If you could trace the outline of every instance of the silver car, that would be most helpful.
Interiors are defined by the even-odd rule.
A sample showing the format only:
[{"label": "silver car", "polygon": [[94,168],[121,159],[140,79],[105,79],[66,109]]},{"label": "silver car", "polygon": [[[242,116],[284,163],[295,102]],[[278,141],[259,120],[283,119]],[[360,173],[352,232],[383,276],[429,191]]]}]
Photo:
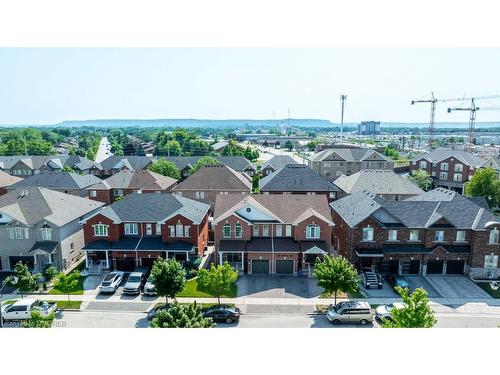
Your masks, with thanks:
[{"label": "silver car", "polygon": [[327,312],[327,319],[332,323],[337,325],[341,323],[354,323],[358,324],[365,325],[373,319],[371,308],[368,302],[364,301],[350,301],[346,302],[341,302],[335,305],[330,305]]},{"label": "silver car", "polygon": [[156,296],[157,294],[155,286],[153,282],[152,275],[150,275],[145,284],[143,290],[143,294],[149,296]]},{"label": "silver car", "polygon": [[141,289],[143,284],[145,275],[141,272],[132,272],[129,276],[123,288],[123,290],[122,294],[139,294],[141,293]]},{"label": "silver car", "polygon": [[107,275],[106,276],[101,283],[98,288],[100,293],[115,293],[122,281],[124,276],[124,272],[118,271],[113,271],[115,272],[111,272]]}]

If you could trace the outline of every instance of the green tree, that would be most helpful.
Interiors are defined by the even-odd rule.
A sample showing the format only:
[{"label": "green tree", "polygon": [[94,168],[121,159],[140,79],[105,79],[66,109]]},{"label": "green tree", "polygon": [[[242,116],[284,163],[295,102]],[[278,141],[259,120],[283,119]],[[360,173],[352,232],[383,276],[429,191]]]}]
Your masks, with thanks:
[{"label": "green tree", "polygon": [[153,172],[176,179],[180,179],[181,175],[180,171],[172,161],[164,159],[159,159],[149,165],[148,169]]},{"label": "green tree", "polygon": [[381,325],[385,328],[432,328],[436,323],[433,310],[430,307],[428,303],[429,301],[427,293],[423,288],[417,288],[411,295],[409,289],[397,286],[395,289],[402,297],[405,307],[401,309],[393,309],[391,313],[392,319],[384,319]]},{"label": "green tree", "polygon": [[200,308],[195,304],[181,305],[175,302],[171,307],[166,310],[160,311],[151,322],[151,327],[156,328],[211,328],[215,326],[211,318],[204,318]]},{"label": "green tree", "polygon": [[183,151],[193,156],[197,156],[208,155],[210,151],[210,145],[206,142],[200,139],[194,139],[186,142],[184,148],[183,146]]},{"label": "green tree", "polygon": [[167,156],[167,155],[172,156],[180,156],[182,151],[181,144],[176,140],[169,140],[158,144],[156,151],[157,154]]},{"label": "green tree", "polygon": [[15,274],[6,278],[6,283],[14,286],[19,289],[23,293],[28,293],[34,291],[38,289],[38,281],[40,278],[41,274],[33,274],[29,271],[28,266],[20,261],[14,266]]},{"label": "green tree", "polygon": [[182,291],[186,282],[186,272],[178,261],[174,259],[165,260],[159,257],[154,263],[152,269],[151,274],[153,278],[153,283],[159,296],[166,297],[166,303],[168,303],[168,298],[175,298],[176,294]]},{"label": "green tree", "polygon": [[50,282],[58,273],[58,272],[57,268],[52,265],[48,264],[50,265],[45,266],[43,270],[42,269],[42,274],[45,280],[45,282]]},{"label": "green tree", "polygon": [[22,322],[22,326],[25,328],[51,328],[54,320],[55,318],[55,313],[53,312],[49,314],[46,316],[42,315],[40,311],[31,311],[31,318]]},{"label": "green tree", "polygon": [[237,142],[233,140],[231,140],[228,145],[225,146],[222,150],[221,155],[224,156],[244,156],[245,152],[245,150],[237,144]]},{"label": "green tree", "polygon": [[203,156],[205,157],[201,157],[193,166],[191,170],[191,174],[197,171],[204,166],[209,165],[219,165],[221,164],[218,160],[213,157],[209,156]]},{"label": "green tree", "polygon": [[293,141],[292,143],[290,140],[288,140],[284,143],[286,144],[284,145],[287,150],[288,148],[288,151],[292,151],[294,147]]},{"label": "green tree", "polygon": [[76,270],[68,274],[61,272],[56,276],[56,279],[54,284],[54,288],[60,290],[63,294],[67,294],[68,302],[70,302],[70,293],[74,291],[77,287],[80,281],[80,273]]},{"label": "green tree", "polygon": [[202,269],[198,272],[197,281],[199,289],[218,298],[218,305],[220,305],[220,296],[229,294],[233,283],[235,283],[238,277],[238,273],[233,269],[229,263],[226,262],[222,265],[215,266],[212,262],[210,269]]},{"label": "green tree", "polygon": [[425,191],[429,190],[432,186],[433,181],[429,173],[423,170],[419,170],[409,177],[409,179],[413,182],[420,188]]},{"label": "green tree", "polygon": [[254,193],[258,193],[260,188],[259,184],[260,178],[260,177],[256,172],[252,178],[252,190]]},{"label": "green tree", "polygon": [[65,166],[64,164],[63,171],[65,172],[72,173],[76,172],[71,168],[71,166],[67,164]]},{"label": "green tree", "polygon": [[313,141],[311,141],[306,144],[308,145],[306,145],[309,151],[313,151],[315,150],[318,143],[319,142]]},{"label": "green tree", "polygon": [[334,294],[334,302],[336,305],[336,301],[338,292],[350,293],[354,293],[358,291],[360,282],[355,268],[347,259],[341,256],[336,256],[326,255],[322,260],[318,258],[316,261],[313,275],[317,280],[318,285],[324,289],[329,294]]},{"label": "green tree", "polygon": [[6,149],[5,154],[10,156],[13,155],[25,155],[27,151],[25,145],[26,147],[25,141],[19,138],[14,138],[16,139],[10,139],[6,144]]},{"label": "green tree", "polygon": [[496,172],[493,168],[486,168],[484,169],[480,169],[475,172],[471,180],[468,181],[465,185],[465,195],[472,197],[485,197],[491,207],[498,207],[500,204],[500,179],[497,177]]},{"label": "green tree", "polygon": [[386,147],[384,150],[384,154],[392,159],[396,160],[399,159],[399,153],[394,149],[390,147]]},{"label": "green tree", "polygon": [[27,142],[27,151],[29,155],[50,155],[54,152],[52,144],[50,142],[42,140],[43,139],[39,139],[37,140],[31,140]]}]

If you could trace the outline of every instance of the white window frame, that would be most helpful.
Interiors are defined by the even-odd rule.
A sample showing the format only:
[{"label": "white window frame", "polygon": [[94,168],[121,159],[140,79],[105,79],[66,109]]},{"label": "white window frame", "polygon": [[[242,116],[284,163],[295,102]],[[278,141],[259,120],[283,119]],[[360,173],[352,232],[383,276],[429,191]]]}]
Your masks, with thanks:
[{"label": "white window frame", "polygon": [[[466,231],[464,230],[458,230],[456,233],[456,242],[466,242]],[[462,235],[463,233],[463,237]]]},{"label": "white window frame", "polygon": [[395,229],[390,229],[388,232],[388,241],[397,241],[398,233],[399,232]]},{"label": "white window frame", "polygon": [[419,161],[419,169],[427,169],[427,162],[423,160]]},{"label": "white window frame", "polygon": [[489,255],[485,255],[484,268],[498,268],[498,255],[490,254]]},{"label": "white window frame", "polygon": [[169,230],[169,236],[171,237],[175,237],[175,227],[174,225],[170,225],[168,226]]},{"label": "white window frame", "polygon": [[288,225],[285,226],[285,237],[291,237],[292,235],[292,226],[288,224]]},{"label": "white window frame", "polygon": [[449,169],[449,164],[447,162],[444,162],[440,163],[440,170],[444,171],[448,171]]},{"label": "white window frame", "polygon": [[114,189],[113,193],[115,197],[116,196],[123,196],[123,189]]},{"label": "white window frame", "polygon": [[176,237],[184,237],[184,227],[182,223],[177,223],[175,226]]},{"label": "white window frame", "polygon": [[90,197],[93,198],[97,197],[97,191],[95,190],[90,190]]},{"label": "white window frame", "polygon": [[282,225],[276,225],[275,230],[275,236],[278,237],[282,237]]},{"label": "white window frame", "polygon": [[125,223],[124,225],[124,229],[125,235],[138,235],[138,227],[137,223]]},{"label": "white window frame", "polygon": [[455,172],[461,172],[459,173],[463,172],[463,164],[455,164],[454,169]]},{"label": "white window frame", "polygon": [[362,241],[365,242],[369,242],[373,241],[374,235],[374,228],[370,226],[367,226],[362,229]]},{"label": "white window frame", "polygon": [[444,242],[445,240],[445,235],[444,230],[435,230],[434,237],[434,242]]},{"label": "white window frame", "polygon": [[48,227],[42,227],[41,230],[41,234],[42,240],[47,241],[51,241],[52,239],[52,228]]},{"label": "white window frame", "polygon": [[320,226],[316,224],[310,224],[306,226],[306,239],[319,239],[321,230],[320,231]]},{"label": "white window frame", "polygon": [[223,225],[223,237],[226,238],[230,238],[231,236],[231,225],[227,223]]},{"label": "white window frame", "polygon": [[155,234],[157,235],[161,235],[161,229],[162,225],[160,223],[156,223],[155,230]]},{"label": "white window frame", "polygon": [[455,173],[453,179],[454,181],[458,182],[462,182],[462,174],[458,173]]},{"label": "white window frame", "polygon": [[185,225],[184,228],[184,237],[190,237],[190,227],[189,225]]},{"label": "white window frame", "polygon": [[94,232],[94,236],[99,237],[107,237],[109,233],[109,226],[105,224],[100,223],[98,224],[93,225]]},{"label": "white window frame", "polygon": [[500,233],[498,229],[496,228],[495,228],[490,231],[489,240],[489,244],[497,244],[499,243],[499,239]]},{"label": "white window frame", "polygon": [[[419,241],[419,230],[410,230],[409,235],[409,241]],[[417,234],[414,236],[412,236],[412,234]]]},{"label": "white window frame", "polygon": [[254,224],[252,230],[252,234],[254,237],[258,237],[260,234],[260,229],[258,224]]},{"label": "white window frame", "polygon": [[268,224],[264,224],[262,227],[262,236],[265,237],[269,237],[269,226]]},{"label": "white window frame", "polygon": [[195,198],[198,199],[203,199],[205,198],[204,191],[196,191],[195,194]]},{"label": "white window frame", "polygon": [[153,227],[151,223],[147,223],[146,226],[146,235],[150,236],[153,235]]},{"label": "white window frame", "polygon": [[237,223],[236,222],[234,229],[234,234],[235,238],[241,238],[242,236],[242,229],[243,231],[241,224]]},{"label": "white window frame", "polygon": [[24,228],[20,227],[15,227],[15,235],[16,239],[24,239]]},{"label": "white window frame", "polygon": [[439,179],[443,180],[447,180],[448,178],[448,173],[446,172],[440,172],[439,175]]}]

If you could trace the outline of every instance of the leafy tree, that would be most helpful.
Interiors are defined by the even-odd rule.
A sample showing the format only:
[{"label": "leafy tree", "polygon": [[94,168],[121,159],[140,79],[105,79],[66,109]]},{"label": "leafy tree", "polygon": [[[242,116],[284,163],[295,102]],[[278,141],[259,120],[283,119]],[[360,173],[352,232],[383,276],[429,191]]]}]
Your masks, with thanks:
[{"label": "leafy tree", "polygon": [[5,154],[9,156],[14,155],[25,155],[26,152],[25,143],[22,139],[18,138],[14,138],[16,139],[10,139],[6,144],[6,149]]},{"label": "leafy tree", "polygon": [[251,146],[247,146],[244,152],[243,156],[247,159],[251,161],[255,160],[254,157],[255,156],[254,153],[250,147]]},{"label": "leafy tree", "polygon": [[175,298],[176,294],[182,291],[186,282],[186,272],[178,261],[174,259],[165,260],[159,257],[154,263],[151,272],[153,279],[153,283],[159,296],[166,297],[166,303],[168,303],[168,298]]},{"label": "leafy tree", "polygon": [[426,171],[422,170],[419,170],[409,177],[411,181],[412,181],[419,187],[423,190],[425,191],[429,190],[432,186],[433,181],[432,180],[431,176]]},{"label": "leafy tree", "polygon": [[256,172],[252,178],[252,190],[254,193],[258,193],[260,188],[259,184],[260,178],[260,177]]},{"label": "leafy tree", "polygon": [[76,172],[71,168],[71,166],[67,164],[65,166],[64,164],[63,171],[65,172],[72,173]]},{"label": "leafy tree", "polygon": [[41,140],[43,139],[40,139],[36,140],[32,140],[27,142],[27,151],[29,155],[49,155],[53,154],[53,147],[51,143],[47,141]]},{"label": "leafy tree", "polygon": [[70,293],[76,289],[80,280],[80,273],[76,270],[68,274],[61,272],[56,276],[56,279],[54,284],[54,288],[60,290],[63,294],[67,294],[68,302],[70,302]]},{"label": "leafy tree", "polygon": [[181,175],[180,171],[172,161],[164,159],[159,159],[149,165],[148,169],[152,171],[153,172],[176,179],[180,179]]},{"label": "leafy tree", "polygon": [[211,328],[215,326],[211,318],[204,318],[200,308],[195,304],[181,305],[175,302],[171,307],[166,310],[160,311],[151,322],[151,327],[156,328]]},{"label": "leafy tree", "polygon": [[219,165],[221,164],[218,160],[213,157],[209,156],[203,156],[205,157],[201,157],[193,166],[191,170],[191,173],[193,173],[197,171],[201,168],[207,165]]},{"label": "leafy tree", "polygon": [[210,150],[210,145],[206,142],[200,139],[194,139],[186,142],[184,148],[183,146],[183,151],[193,156],[200,156],[209,154]]},{"label": "leafy tree", "polygon": [[394,149],[390,147],[386,147],[384,150],[384,154],[392,159],[396,160],[399,159],[399,153]]},{"label": "leafy tree", "polygon": [[42,315],[40,311],[31,311],[31,318],[22,322],[22,326],[25,328],[51,328],[54,320],[55,318],[55,313],[53,312],[49,314],[46,316]]},{"label": "leafy tree", "polygon": [[87,159],[91,160],[95,160],[96,154],[96,152],[90,148],[88,150],[87,148],[86,154],[87,155],[85,155]]},{"label": "leafy tree", "polygon": [[483,169],[480,169],[475,172],[471,180],[465,184],[465,195],[472,197],[485,197],[491,207],[498,207],[500,204],[500,179],[497,177],[496,172],[493,168],[487,168]]},{"label": "leafy tree", "polygon": [[58,272],[57,268],[52,265],[48,264],[42,271],[42,274],[46,282],[50,282],[58,273]]},{"label": "leafy tree", "polygon": [[318,143],[319,142],[313,141],[311,141],[306,144],[308,145],[306,145],[309,151],[313,151],[315,150]]},{"label": "leafy tree", "polygon": [[409,289],[397,286],[395,289],[401,296],[405,305],[405,307],[401,309],[393,309],[391,313],[392,317],[392,320],[386,319],[381,323],[384,328],[432,328],[436,323],[433,311],[428,304],[429,301],[427,293],[423,288],[417,288],[411,295]]},{"label": "leafy tree", "polygon": [[156,152],[159,155],[180,156],[182,152],[181,144],[178,141],[174,140],[169,140],[169,141],[158,143],[157,147]]},{"label": "leafy tree", "polygon": [[223,148],[221,154],[223,156],[244,156],[245,152],[245,150],[237,144],[237,142],[231,139],[230,143]]},{"label": "leafy tree", "polygon": [[229,293],[232,285],[238,279],[238,273],[233,269],[229,263],[226,262],[222,265],[215,266],[212,262],[210,269],[202,269],[198,272],[197,281],[199,289],[217,297],[219,306],[221,296]]},{"label": "leafy tree", "polygon": [[6,278],[6,283],[13,286],[17,287],[22,293],[28,293],[34,291],[38,289],[38,281],[40,278],[40,274],[33,274],[28,270],[28,266],[20,261],[14,267],[15,271],[15,275]]},{"label": "leafy tree", "polygon": [[292,143],[290,140],[287,140],[285,143],[285,148],[289,150],[287,151],[292,151],[294,147],[293,141]]},{"label": "leafy tree", "polygon": [[354,267],[347,259],[341,256],[336,256],[326,255],[322,260],[318,258],[316,261],[314,272],[314,276],[317,280],[319,286],[324,288],[325,292],[330,294],[334,294],[334,302],[336,305],[336,301],[338,292],[351,293],[357,292],[359,288],[359,280],[356,269]]}]

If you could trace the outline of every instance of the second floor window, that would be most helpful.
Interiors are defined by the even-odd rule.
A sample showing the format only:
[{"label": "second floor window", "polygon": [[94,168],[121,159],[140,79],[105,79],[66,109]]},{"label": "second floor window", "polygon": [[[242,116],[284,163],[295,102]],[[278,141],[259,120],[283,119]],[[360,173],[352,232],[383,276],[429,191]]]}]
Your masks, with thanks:
[{"label": "second floor window", "polygon": [[225,224],[223,228],[223,233],[225,238],[230,238],[231,234],[231,226],[229,224]]},{"label": "second floor window", "polygon": [[316,239],[320,238],[320,228],[318,225],[312,224],[314,225],[308,225],[306,228],[306,238],[311,239]]},{"label": "second floor window", "polygon": [[148,236],[152,235],[152,224],[146,224],[146,235],[150,235]]},{"label": "second floor window", "polygon": [[434,241],[441,242],[445,241],[444,240],[444,230],[436,230],[435,233]]},{"label": "second floor window", "polygon": [[108,236],[108,225],[102,224],[97,224],[93,226],[94,230],[94,235],[97,236]]},{"label": "second floor window", "polygon": [[42,240],[48,241],[52,240],[52,227],[51,229],[48,225],[44,225],[41,229],[41,232]]},{"label": "second floor window", "polygon": [[440,166],[441,170],[446,171],[448,171],[448,163],[441,163]]},{"label": "second floor window", "polygon": [[184,226],[184,235],[185,237],[189,237],[190,235],[190,226]]},{"label": "second floor window", "polygon": [[137,235],[138,233],[138,227],[136,223],[126,223],[125,226],[125,234],[128,235]]},{"label": "second floor window", "polygon": [[242,227],[238,222],[235,226],[235,231],[234,229],[235,235],[236,238],[241,238],[242,236]]},{"label": "second floor window", "polygon": [[28,228],[16,227],[14,228],[8,228],[9,234],[9,238],[12,239],[28,239],[29,237]]},{"label": "second floor window", "polygon": [[261,234],[265,237],[268,237],[269,235],[269,226],[267,225],[263,225],[262,231],[263,233]]},{"label": "second floor window", "polygon": [[388,240],[391,241],[397,241],[397,230],[389,230],[388,235]]},{"label": "second floor window", "polygon": [[156,226],[155,231],[156,235],[160,235],[161,233],[161,224],[157,223]]},{"label": "second floor window", "polygon": [[281,237],[282,235],[282,227],[281,225],[277,225],[276,228],[276,237]]},{"label": "second floor window", "polygon": [[123,196],[123,190],[121,189],[115,189],[114,192],[114,196]]},{"label": "second floor window", "polygon": [[465,234],[466,234],[464,230],[459,230],[458,232],[457,230],[456,237],[456,242],[465,242]]},{"label": "second floor window", "polygon": [[489,242],[491,244],[498,244],[499,242],[499,230],[495,228],[496,229],[494,229],[490,231]]},{"label": "second floor window", "polygon": [[285,230],[285,236],[287,237],[291,237],[292,235],[292,226],[290,225],[286,225]]},{"label": "second floor window", "polygon": [[418,241],[419,239],[419,231],[417,230],[410,230],[409,239],[411,241]]},{"label": "second floor window", "polygon": [[176,226],[176,237],[183,237],[184,235],[184,225],[183,227],[182,223],[177,223]]},{"label": "second floor window", "polygon": [[490,254],[492,255],[486,255],[485,258],[484,267],[487,268],[497,268],[498,266],[498,255]]},{"label": "second floor window", "polygon": [[427,162],[425,161],[420,161],[419,164],[419,168],[422,169],[426,169],[427,167]]},{"label": "second floor window", "polygon": [[456,171],[454,172],[463,172],[463,164],[455,164],[454,170]]},{"label": "second floor window", "polygon": [[175,237],[175,226],[173,225],[171,225],[167,228],[169,228],[169,236],[171,237]]},{"label": "second floor window", "polygon": [[364,241],[373,241],[374,235],[374,230],[372,227],[368,226],[368,227],[363,228],[363,232],[362,239]]},{"label": "second floor window", "polygon": [[254,237],[258,237],[259,235],[259,225],[255,224],[253,226],[253,235]]},{"label": "second floor window", "polygon": [[195,198],[198,199],[204,199],[205,194],[204,193],[203,191],[199,192],[197,192],[199,191],[195,192]]},{"label": "second floor window", "polygon": [[95,198],[97,195],[97,191],[95,190],[91,190],[90,193],[90,197]]}]

